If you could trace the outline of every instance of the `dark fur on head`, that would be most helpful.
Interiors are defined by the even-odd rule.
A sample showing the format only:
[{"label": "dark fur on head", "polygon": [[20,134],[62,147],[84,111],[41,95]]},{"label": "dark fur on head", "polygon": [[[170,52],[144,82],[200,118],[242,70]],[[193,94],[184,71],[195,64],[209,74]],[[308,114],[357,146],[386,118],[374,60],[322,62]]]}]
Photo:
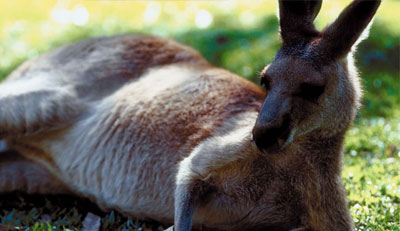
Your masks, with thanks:
[{"label": "dark fur on head", "polygon": [[322,0],[302,1],[291,1],[279,0],[280,27],[282,40],[282,46],[277,53],[273,62],[265,68],[261,75],[262,83],[266,88],[268,93],[253,131],[255,142],[260,149],[272,153],[277,152],[297,138],[307,135],[331,137],[344,131],[351,123],[357,111],[361,94],[357,72],[351,56],[347,56],[360,38],[361,34],[366,30],[380,4],[380,0],[373,1],[367,0],[355,0],[345,9],[335,21],[321,32],[317,31],[313,22],[321,7]]}]

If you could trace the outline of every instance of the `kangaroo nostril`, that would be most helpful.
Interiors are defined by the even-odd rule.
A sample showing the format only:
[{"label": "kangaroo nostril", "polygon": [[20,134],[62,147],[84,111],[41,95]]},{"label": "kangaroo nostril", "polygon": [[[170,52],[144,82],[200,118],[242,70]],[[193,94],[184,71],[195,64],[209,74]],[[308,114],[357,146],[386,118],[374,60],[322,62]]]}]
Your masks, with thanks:
[{"label": "kangaroo nostril", "polygon": [[290,119],[288,115],[281,120],[281,123],[273,124],[262,125],[256,124],[253,130],[253,139],[257,147],[261,150],[265,150],[278,149],[283,146],[283,145],[288,138],[291,130],[290,125]]}]

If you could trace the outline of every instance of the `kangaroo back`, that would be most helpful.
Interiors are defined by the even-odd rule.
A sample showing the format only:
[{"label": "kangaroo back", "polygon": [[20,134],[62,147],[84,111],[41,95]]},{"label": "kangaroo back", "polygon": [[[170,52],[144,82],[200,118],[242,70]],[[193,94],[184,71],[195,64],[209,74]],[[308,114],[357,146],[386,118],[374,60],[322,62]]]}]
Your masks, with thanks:
[{"label": "kangaroo back", "polygon": [[102,99],[115,92],[125,84],[136,80],[145,72],[154,67],[177,63],[195,64],[199,66],[205,66],[209,65],[196,51],[172,41],[165,39],[142,35],[125,35],[121,36],[97,38],[88,40],[57,49],[49,53],[40,56],[23,64],[8,77],[0,86],[0,100],[9,107],[0,109],[0,115],[3,122],[0,126],[0,138],[8,134],[29,134],[42,130],[51,129],[68,125],[83,113],[88,103]]}]

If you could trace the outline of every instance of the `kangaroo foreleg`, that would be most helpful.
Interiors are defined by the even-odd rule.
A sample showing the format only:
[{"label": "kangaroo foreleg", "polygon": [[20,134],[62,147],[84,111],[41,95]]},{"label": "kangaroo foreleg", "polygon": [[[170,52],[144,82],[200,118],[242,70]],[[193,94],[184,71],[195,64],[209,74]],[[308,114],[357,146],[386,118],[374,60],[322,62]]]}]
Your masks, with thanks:
[{"label": "kangaroo foreleg", "polygon": [[178,184],[176,188],[175,197],[175,209],[174,230],[177,231],[190,231],[191,229],[193,219],[194,211],[194,199],[190,189],[185,185],[180,185]]},{"label": "kangaroo foreleg", "polygon": [[180,162],[176,180],[175,203],[175,231],[190,231],[192,224],[195,207],[199,206],[200,200],[208,190],[208,187],[206,183],[207,179],[212,175],[214,171],[228,164],[239,160],[248,157],[252,146],[248,147],[240,144],[240,142],[246,142],[250,137],[251,127],[239,127],[226,134],[208,139],[204,141],[195,148],[189,156]]}]

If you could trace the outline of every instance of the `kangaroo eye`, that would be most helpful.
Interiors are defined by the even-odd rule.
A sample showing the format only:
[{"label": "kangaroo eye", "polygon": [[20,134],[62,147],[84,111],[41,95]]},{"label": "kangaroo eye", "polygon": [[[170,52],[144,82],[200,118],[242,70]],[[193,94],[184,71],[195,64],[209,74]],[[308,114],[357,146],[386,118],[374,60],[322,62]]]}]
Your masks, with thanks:
[{"label": "kangaroo eye", "polygon": [[303,83],[300,85],[300,89],[299,91],[296,95],[310,101],[315,101],[321,96],[325,89],[325,86],[316,85],[308,83]]},{"label": "kangaroo eye", "polygon": [[261,77],[260,85],[264,86],[266,90],[270,89],[270,81],[264,76]]}]

